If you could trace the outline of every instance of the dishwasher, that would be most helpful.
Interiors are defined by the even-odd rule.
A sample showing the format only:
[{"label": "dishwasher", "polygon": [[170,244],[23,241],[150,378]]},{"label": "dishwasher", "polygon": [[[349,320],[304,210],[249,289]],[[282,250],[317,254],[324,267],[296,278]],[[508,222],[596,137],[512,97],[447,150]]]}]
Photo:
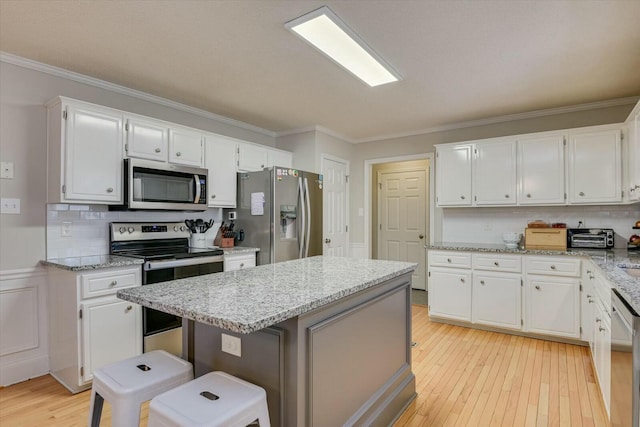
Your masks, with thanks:
[{"label": "dishwasher", "polygon": [[640,317],[616,290],[612,288],[611,295],[612,306],[611,323],[611,374],[610,383],[611,387],[610,418],[612,427],[640,427]]}]

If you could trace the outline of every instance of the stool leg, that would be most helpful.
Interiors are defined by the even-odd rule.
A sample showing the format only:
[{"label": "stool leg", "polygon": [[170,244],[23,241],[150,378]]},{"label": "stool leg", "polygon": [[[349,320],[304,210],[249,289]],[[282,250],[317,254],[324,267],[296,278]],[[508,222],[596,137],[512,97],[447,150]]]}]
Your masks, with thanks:
[{"label": "stool leg", "polygon": [[104,400],[102,396],[92,389],[90,405],[89,414],[89,418],[88,427],[98,427],[100,423],[101,416],[103,405]]},{"label": "stool leg", "polygon": [[125,401],[123,400],[111,405],[112,409],[112,425],[115,427],[138,427],[140,420],[140,401]]}]

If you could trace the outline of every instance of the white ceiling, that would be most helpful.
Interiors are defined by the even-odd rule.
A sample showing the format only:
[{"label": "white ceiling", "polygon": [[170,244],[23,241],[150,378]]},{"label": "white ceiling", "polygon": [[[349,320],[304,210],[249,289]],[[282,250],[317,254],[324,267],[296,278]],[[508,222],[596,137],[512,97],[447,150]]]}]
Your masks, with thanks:
[{"label": "white ceiling", "polygon": [[[640,95],[640,0],[477,1],[379,0],[318,1],[296,0],[134,1],[0,0],[0,51],[37,61],[166,98],[276,132],[321,125],[355,142],[430,129],[468,121]],[[403,76],[401,82],[370,88],[333,63],[284,28],[283,23],[326,4]]]}]

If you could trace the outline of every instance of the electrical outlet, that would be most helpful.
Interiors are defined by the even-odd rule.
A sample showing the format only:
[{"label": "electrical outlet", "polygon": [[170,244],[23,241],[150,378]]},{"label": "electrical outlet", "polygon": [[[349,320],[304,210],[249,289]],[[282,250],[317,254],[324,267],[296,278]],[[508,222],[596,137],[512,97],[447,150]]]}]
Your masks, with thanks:
[{"label": "electrical outlet", "polygon": [[60,233],[61,237],[72,237],[72,231],[71,226],[72,228],[72,222],[70,221],[64,221],[63,223],[62,221]]},{"label": "electrical outlet", "polygon": [[0,201],[0,213],[5,214],[20,214],[20,199],[8,198],[2,198]]},{"label": "electrical outlet", "polygon": [[11,162],[0,162],[0,178],[5,179],[13,179],[14,177],[14,164]]},{"label": "electrical outlet", "polygon": [[222,351],[236,356],[241,358],[241,338],[228,335],[223,333],[221,336],[221,342],[222,340],[221,349]]},{"label": "electrical outlet", "polygon": [[586,228],[586,221],[583,219],[578,219],[577,222],[577,228]]},{"label": "electrical outlet", "polygon": [[236,220],[236,212],[234,211],[230,212],[228,212],[228,219],[229,221],[233,221]]}]

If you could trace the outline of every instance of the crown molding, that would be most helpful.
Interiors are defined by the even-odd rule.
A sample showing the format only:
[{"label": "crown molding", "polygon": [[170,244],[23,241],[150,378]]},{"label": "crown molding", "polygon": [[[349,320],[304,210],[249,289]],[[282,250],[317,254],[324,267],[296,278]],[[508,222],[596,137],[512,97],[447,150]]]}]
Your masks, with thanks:
[{"label": "crown molding", "polygon": [[61,68],[39,62],[15,55],[4,52],[0,52],[0,61],[28,69],[63,78],[129,96],[182,111],[202,117],[268,136],[274,138],[276,137],[276,133],[266,129],[233,119],[226,117],[164,98],[95,78]]},{"label": "crown molding", "polygon": [[327,128],[320,125],[314,125],[301,128],[297,128],[289,130],[284,131],[276,132],[276,137],[282,137],[297,134],[309,132],[320,132],[333,137],[349,143],[354,143],[359,142],[353,139]]},{"label": "crown molding", "polygon": [[582,111],[626,105],[635,104],[640,100],[640,96],[629,97],[568,106],[546,109],[482,119],[460,122],[413,131],[386,135],[376,137],[357,139],[350,141],[355,144],[407,137],[473,127],[527,119]]}]

